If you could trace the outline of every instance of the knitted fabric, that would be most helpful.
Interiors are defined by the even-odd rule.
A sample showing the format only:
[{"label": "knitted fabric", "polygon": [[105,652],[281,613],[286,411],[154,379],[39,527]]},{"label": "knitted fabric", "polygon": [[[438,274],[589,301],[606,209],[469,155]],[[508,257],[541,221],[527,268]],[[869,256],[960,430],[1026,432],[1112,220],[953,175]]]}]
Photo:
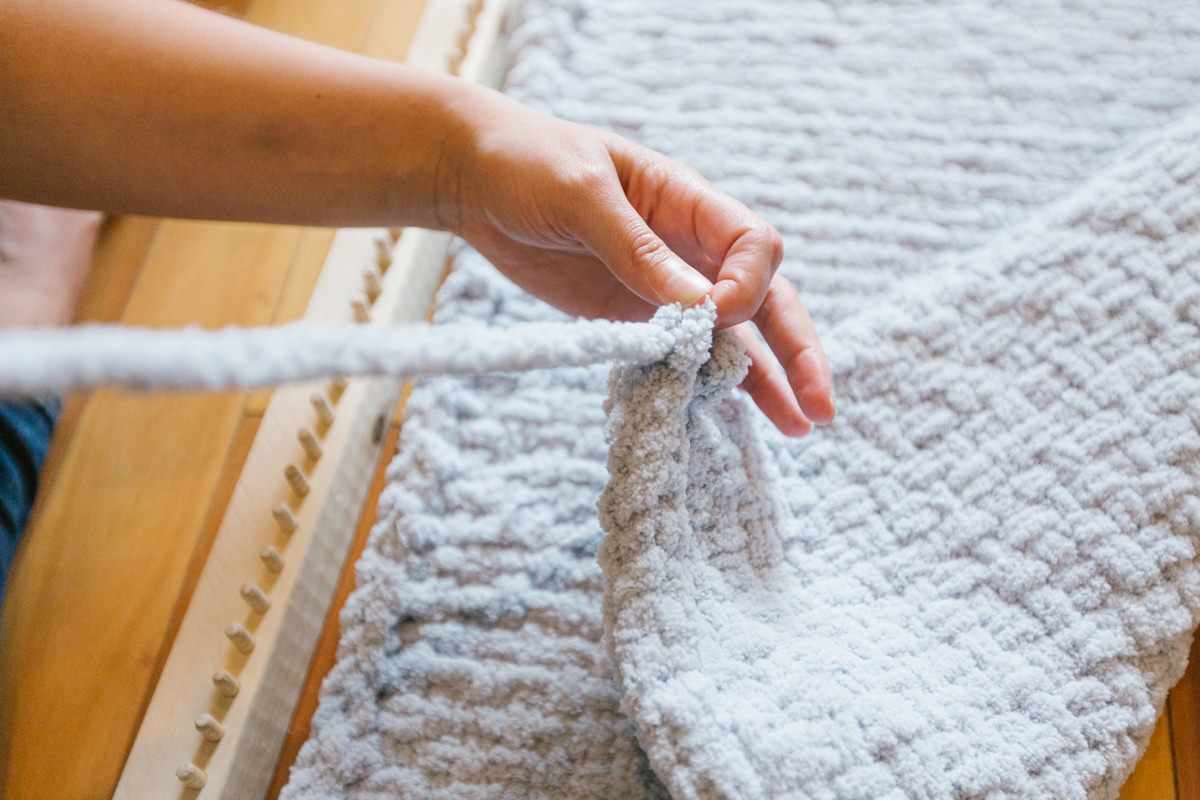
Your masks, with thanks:
[{"label": "knitted fabric", "polygon": [[[603,512],[612,537],[602,550],[594,505],[607,479],[602,407],[606,368],[427,380],[411,395],[400,449],[342,621],[343,643],[284,797],[504,798],[770,797],[1111,797],[1141,750],[1168,687],[1181,672],[1194,611],[1195,318],[1193,179],[1173,158],[1196,143],[1188,125],[1136,153],[1129,144],[1185,115],[1200,95],[1200,9],[1191,3],[929,2],[530,0],[513,37],[509,92],[558,115],[616,130],[695,166],[779,227],[791,258],[781,269],[799,285],[828,346],[839,392],[839,421],[801,442],[786,440],[726,390],[737,362],[722,344],[711,367],[685,336],[680,356],[646,372],[625,371],[614,387],[612,477]],[[439,322],[481,319],[500,325],[556,316],[465,252],[440,295]],[[641,529],[615,514],[623,505],[646,510]],[[669,443],[682,460],[658,461],[649,442]],[[662,471],[622,485],[622,473]]]},{"label": "knitted fabric", "polygon": [[1200,571],[1195,548],[1200,505],[1200,117],[1170,130],[1145,151],[1100,176],[1045,216],[943,274],[904,285],[871,310],[832,329],[843,412],[827,438],[807,451],[808,475],[784,481],[755,445],[743,409],[728,396],[745,371],[732,339],[654,365],[623,367],[614,377],[609,484],[599,505],[607,536],[598,554],[606,575],[605,628],[623,690],[623,705],[654,768],[676,798],[1114,797],[1148,740],[1168,689],[1182,674],[1200,606]]}]

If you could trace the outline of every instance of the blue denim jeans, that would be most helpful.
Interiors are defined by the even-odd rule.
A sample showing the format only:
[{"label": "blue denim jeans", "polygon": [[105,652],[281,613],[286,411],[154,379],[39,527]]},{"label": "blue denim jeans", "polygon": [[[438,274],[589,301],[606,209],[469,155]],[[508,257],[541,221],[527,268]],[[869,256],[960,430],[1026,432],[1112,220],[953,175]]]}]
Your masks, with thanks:
[{"label": "blue denim jeans", "polygon": [[7,574],[21,535],[26,525],[37,490],[39,474],[48,450],[51,436],[61,408],[61,401],[55,397],[44,398],[0,400],[0,598],[2,600]]}]

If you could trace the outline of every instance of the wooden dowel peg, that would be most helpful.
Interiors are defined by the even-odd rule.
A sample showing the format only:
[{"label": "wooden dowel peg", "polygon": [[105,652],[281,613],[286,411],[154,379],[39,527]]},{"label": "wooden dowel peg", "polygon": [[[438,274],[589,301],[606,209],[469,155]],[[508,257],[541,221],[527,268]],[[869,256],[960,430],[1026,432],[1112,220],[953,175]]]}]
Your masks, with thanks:
[{"label": "wooden dowel peg", "polygon": [[300,428],[297,435],[298,439],[308,458],[315,461],[320,458],[323,452],[321,445],[314,434],[308,428]]},{"label": "wooden dowel peg", "polygon": [[392,262],[391,245],[388,237],[382,237],[374,239],[375,251],[375,262],[381,272],[385,272]]},{"label": "wooden dowel peg", "polygon": [[260,557],[269,571],[273,573],[278,573],[283,570],[284,560],[278,550],[272,546],[266,546],[260,552]]},{"label": "wooden dowel peg", "polygon": [[184,762],[177,767],[175,773],[177,777],[184,786],[189,789],[198,790],[203,788],[206,782],[206,777],[205,772],[191,762]]},{"label": "wooden dowel peg", "polygon": [[290,464],[285,467],[284,474],[285,478],[296,495],[303,496],[311,490],[305,474],[294,464]]},{"label": "wooden dowel peg", "polygon": [[370,321],[369,311],[366,302],[361,298],[354,298],[351,302],[351,306],[353,314],[354,320],[359,323],[366,323]]},{"label": "wooden dowel peg", "polygon": [[249,606],[257,613],[265,613],[269,608],[271,604],[270,600],[267,596],[258,586],[250,582],[243,584],[240,590],[240,594]]},{"label": "wooden dowel peg", "polygon": [[469,19],[468,23],[460,28],[456,40],[456,46],[461,54],[465,55],[468,51],[470,42],[474,34],[474,26]]},{"label": "wooden dowel peg", "polygon": [[275,506],[272,510],[273,517],[281,531],[286,534],[290,534],[295,531],[298,526],[298,522],[292,510],[285,504],[282,503]]},{"label": "wooden dowel peg", "polygon": [[364,286],[367,299],[370,303],[374,303],[382,291],[382,286],[379,273],[374,267],[369,267],[363,271]]},{"label": "wooden dowel peg", "polygon": [[221,670],[214,673],[212,680],[214,685],[221,694],[226,697],[231,698],[236,696],[240,688],[240,683],[232,674],[225,670]]},{"label": "wooden dowel peg", "polygon": [[224,732],[224,728],[215,718],[208,714],[201,714],[194,720],[195,727],[204,739],[210,742],[218,742],[223,736]]},{"label": "wooden dowel peg", "polygon": [[342,376],[337,376],[331,380],[329,394],[330,398],[333,402],[337,402],[348,386],[348,380]]},{"label": "wooden dowel peg", "polygon": [[320,424],[326,427],[332,424],[334,420],[334,412],[332,406],[327,398],[322,393],[313,393],[310,399],[318,418]]},{"label": "wooden dowel peg", "polygon": [[241,653],[246,654],[250,653],[254,649],[255,643],[253,635],[240,623],[235,622],[229,624],[225,630],[225,634],[230,641]]}]

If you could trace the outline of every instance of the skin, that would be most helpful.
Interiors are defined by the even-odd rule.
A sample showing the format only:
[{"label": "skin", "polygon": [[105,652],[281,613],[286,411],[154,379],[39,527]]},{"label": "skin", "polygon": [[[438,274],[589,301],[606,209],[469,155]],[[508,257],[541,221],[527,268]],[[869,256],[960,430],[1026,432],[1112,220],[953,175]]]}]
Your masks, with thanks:
[{"label": "skin", "polygon": [[30,327],[68,324],[71,320],[87,270],[101,218],[97,212],[55,208],[0,199],[0,327]]},{"label": "skin", "polygon": [[743,386],[782,432],[799,436],[834,417],[830,370],[814,327],[793,286],[775,273],[783,256],[780,236],[767,223],[689,168],[619,137],[539,114],[492,90],[447,76],[346,53],[268,31],[173,0],[4,0],[0,13],[0,196],[44,204],[121,213],[330,226],[414,225],[453,231],[463,237],[519,286],[573,315],[644,320],[663,302],[694,303],[710,295],[718,306],[718,325],[734,329],[754,362]]}]

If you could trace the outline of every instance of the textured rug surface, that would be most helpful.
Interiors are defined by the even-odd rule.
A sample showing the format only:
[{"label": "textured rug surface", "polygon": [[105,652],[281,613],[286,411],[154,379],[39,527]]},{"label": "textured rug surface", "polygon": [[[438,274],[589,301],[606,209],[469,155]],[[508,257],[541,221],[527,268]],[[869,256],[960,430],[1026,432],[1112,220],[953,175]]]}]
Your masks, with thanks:
[{"label": "textured rug surface", "polygon": [[[1146,742],[1168,688],[1182,671],[1198,603],[1195,554],[1200,294],[1196,125],[1185,119],[1200,95],[1200,8],[1193,3],[669,2],[530,0],[514,38],[508,91],[543,110],[618,131],[694,165],[783,232],[789,257],[782,268],[799,286],[827,343],[839,393],[839,420],[803,441],[786,441],[734,394],[738,355],[696,333],[673,362],[614,377],[609,452],[603,432],[608,368],[564,368],[521,375],[427,379],[411,396],[404,435],[343,622],[339,657],[284,797],[1113,797]],[[440,297],[439,320],[514,321],[557,318],[465,251]]]},{"label": "textured rug surface", "polygon": [[1200,602],[1195,540],[1200,516],[1200,129],[1200,118],[1172,127],[1136,156],[1101,174],[1037,221],[938,275],[903,283],[881,303],[833,328],[844,409],[837,440],[808,478],[812,506],[796,513],[771,460],[756,448],[744,412],[728,396],[744,373],[731,340],[691,358],[620,369],[615,376],[609,482],[599,508],[607,532],[599,557],[608,581],[605,623],[629,715],[656,771],[676,797],[1114,797],[1149,737],[1168,688],[1182,675]]}]

